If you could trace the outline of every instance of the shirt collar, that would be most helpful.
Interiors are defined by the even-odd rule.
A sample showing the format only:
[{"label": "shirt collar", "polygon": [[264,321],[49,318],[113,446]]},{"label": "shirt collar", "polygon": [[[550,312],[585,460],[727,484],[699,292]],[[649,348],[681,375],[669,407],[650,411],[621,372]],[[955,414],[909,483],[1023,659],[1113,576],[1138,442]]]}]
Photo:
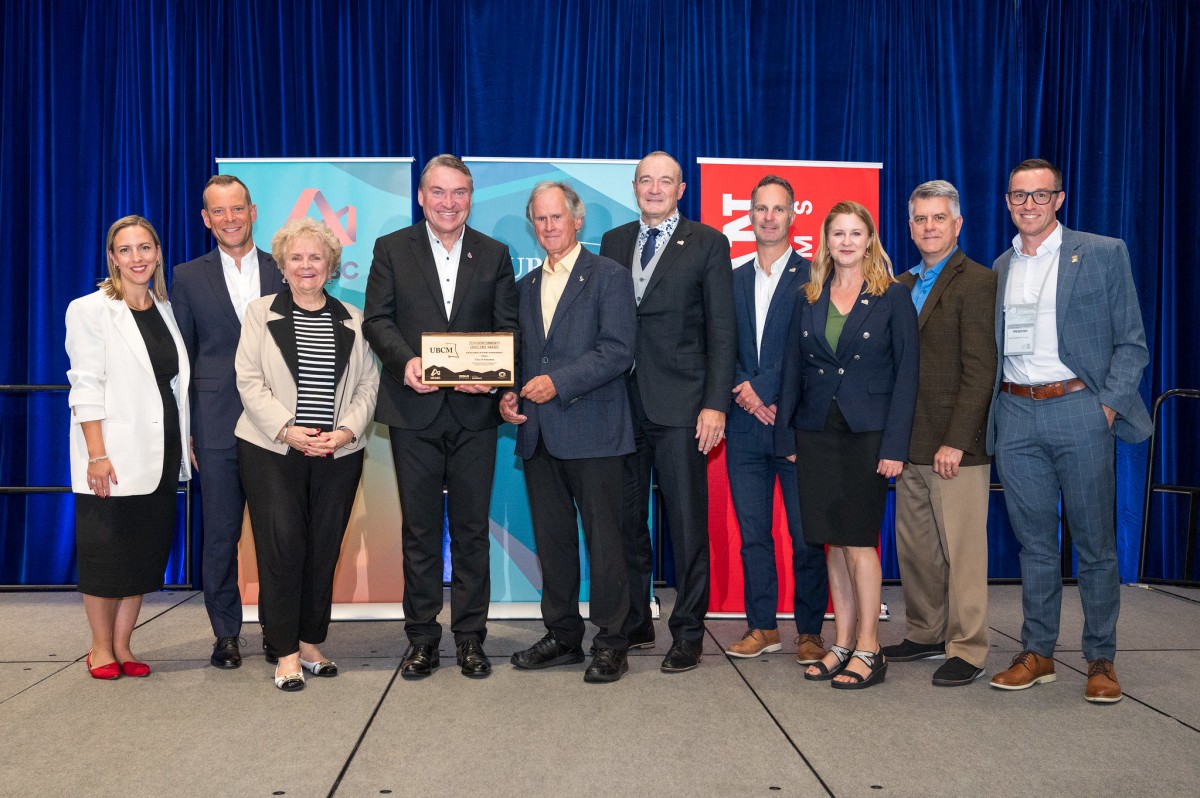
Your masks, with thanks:
[{"label": "shirt collar", "polygon": [[1062,247],[1063,227],[1059,221],[1052,232],[1041,244],[1033,256],[1028,256],[1023,253],[1021,239],[1019,234],[1015,236],[1012,242],[1014,253],[1019,256],[1034,259],[1056,254]]},{"label": "shirt collar", "polygon": [[256,247],[251,247],[249,251],[241,258],[240,263],[236,262],[232,256],[219,247],[217,248],[220,260],[224,269],[237,271],[238,273],[245,274],[245,270],[238,267],[257,266],[258,260]]},{"label": "shirt collar", "polygon": [[466,226],[464,225],[459,234],[453,246],[447,250],[426,219],[425,225],[431,245],[435,245],[446,251],[453,251],[462,241],[465,235]]},{"label": "shirt collar", "polygon": [[573,270],[582,249],[582,246],[578,241],[575,246],[556,264],[554,268],[550,268],[548,258],[543,264],[543,270],[548,274],[555,274],[561,269],[565,269],[566,273],[570,274]]},{"label": "shirt collar", "polygon": [[785,268],[793,253],[793,250],[788,249],[775,261],[771,265],[771,274],[767,275],[756,257],[754,263],[754,267],[757,273],[765,277],[772,279],[778,276],[783,268]]},{"label": "shirt collar", "polygon": [[[666,239],[670,237],[678,223],[681,215],[677,209],[672,215],[659,224],[654,227],[662,232]],[[643,239],[648,236],[647,232],[651,226],[646,224],[639,216],[639,238]]]},{"label": "shirt collar", "polygon": [[936,263],[931,267],[926,268],[923,261],[919,264],[909,271],[920,280],[927,276],[931,276],[935,280],[944,267],[958,250],[957,244],[953,249],[943,258]]}]

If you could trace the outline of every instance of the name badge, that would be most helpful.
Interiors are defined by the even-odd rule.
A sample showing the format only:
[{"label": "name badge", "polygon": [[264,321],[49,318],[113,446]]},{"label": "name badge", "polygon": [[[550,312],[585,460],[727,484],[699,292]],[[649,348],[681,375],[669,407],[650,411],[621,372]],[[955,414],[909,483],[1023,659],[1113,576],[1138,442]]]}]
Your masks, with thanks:
[{"label": "name badge", "polygon": [[1033,354],[1034,350],[1034,333],[1037,314],[1037,305],[1033,303],[1010,305],[1005,308],[1005,327],[1004,352],[1005,356]]}]

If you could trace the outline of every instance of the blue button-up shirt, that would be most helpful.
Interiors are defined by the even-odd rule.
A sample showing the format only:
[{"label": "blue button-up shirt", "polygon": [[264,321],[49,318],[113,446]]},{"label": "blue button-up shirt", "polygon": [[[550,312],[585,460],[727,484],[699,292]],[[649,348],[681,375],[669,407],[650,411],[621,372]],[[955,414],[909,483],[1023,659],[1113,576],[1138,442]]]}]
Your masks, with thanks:
[{"label": "blue button-up shirt", "polygon": [[909,271],[916,277],[916,282],[911,291],[913,301],[918,313],[922,310],[923,305],[944,266],[957,250],[956,245],[947,256],[931,267],[924,267],[924,262]]}]

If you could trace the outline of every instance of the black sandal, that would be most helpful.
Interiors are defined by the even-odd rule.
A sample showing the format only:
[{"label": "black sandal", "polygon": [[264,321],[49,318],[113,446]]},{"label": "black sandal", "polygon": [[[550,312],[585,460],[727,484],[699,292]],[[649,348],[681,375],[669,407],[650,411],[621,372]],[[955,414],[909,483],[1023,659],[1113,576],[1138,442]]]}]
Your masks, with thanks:
[{"label": "black sandal", "polygon": [[849,660],[841,666],[843,674],[855,681],[845,682],[831,681],[831,686],[835,689],[864,689],[884,681],[887,669],[887,662],[880,651],[855,650],[851,656],[858,658],[866,664],[870,670],[866,676],[844,669]]},{"label": "black sandal", "polygon": [[829,652],[834,654],[839,663],[831,669],[827,669],[823,661],[818,661],[810,666],[818,669],[820,673],[815,675],[807,673],[807,668],[804,674],[805,680],[818,681],[830,680],[845,669],[849,662],[852,653],[850,649],[833,644]]}]

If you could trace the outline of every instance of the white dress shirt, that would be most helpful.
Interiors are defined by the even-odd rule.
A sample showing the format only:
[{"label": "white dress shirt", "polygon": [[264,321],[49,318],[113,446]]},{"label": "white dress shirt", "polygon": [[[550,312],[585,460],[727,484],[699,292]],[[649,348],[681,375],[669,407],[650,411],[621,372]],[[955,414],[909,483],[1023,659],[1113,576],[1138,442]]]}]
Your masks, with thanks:
[{"label": "white dress shirt", "polygon": [[442,294],[446,318],[450,319],[462,251],[462,244],[465,233],[465,225],[451,249],[447,250],[431,227],[426,222],[426,227],[436,268],[438,273],[438,279]]},{"label": "white dress shirt", "polygon": [[224,279],[235,311],[239,321],[243,320],[245,309],[249,302],[260,297],[261,293],[258,253],[257,247],[251,247],[250,251],[240,259],[240,268],[231,255],[218,248]]},{"label": "white dress shirt", "polygon": [[771,300],[781,278],[782,273],[792,254],[790,248],[777,260],[770,267],[770,275],[766,274],[756,258],[754,263],[755,273],[755,311],[756,333],[756,350],[761,358],[761,345],[767,316]]},{"label": "white dress shirt", "polygon": [[1004,355],[1003,375],[1006,381],[1021,384],[1038,384],[1072,379],[1077,376],[1059,359],[1056,319],[1057,282],[1062,241],[1062,227],[1059,223],[1033,256],[1023,254],[1019,235],[1014,238],[1009,273],[1005,288],[1004,304],[1006,308],[1022,304],[1036,304],[1037,310],[1032,353],[1021,355]]}]

